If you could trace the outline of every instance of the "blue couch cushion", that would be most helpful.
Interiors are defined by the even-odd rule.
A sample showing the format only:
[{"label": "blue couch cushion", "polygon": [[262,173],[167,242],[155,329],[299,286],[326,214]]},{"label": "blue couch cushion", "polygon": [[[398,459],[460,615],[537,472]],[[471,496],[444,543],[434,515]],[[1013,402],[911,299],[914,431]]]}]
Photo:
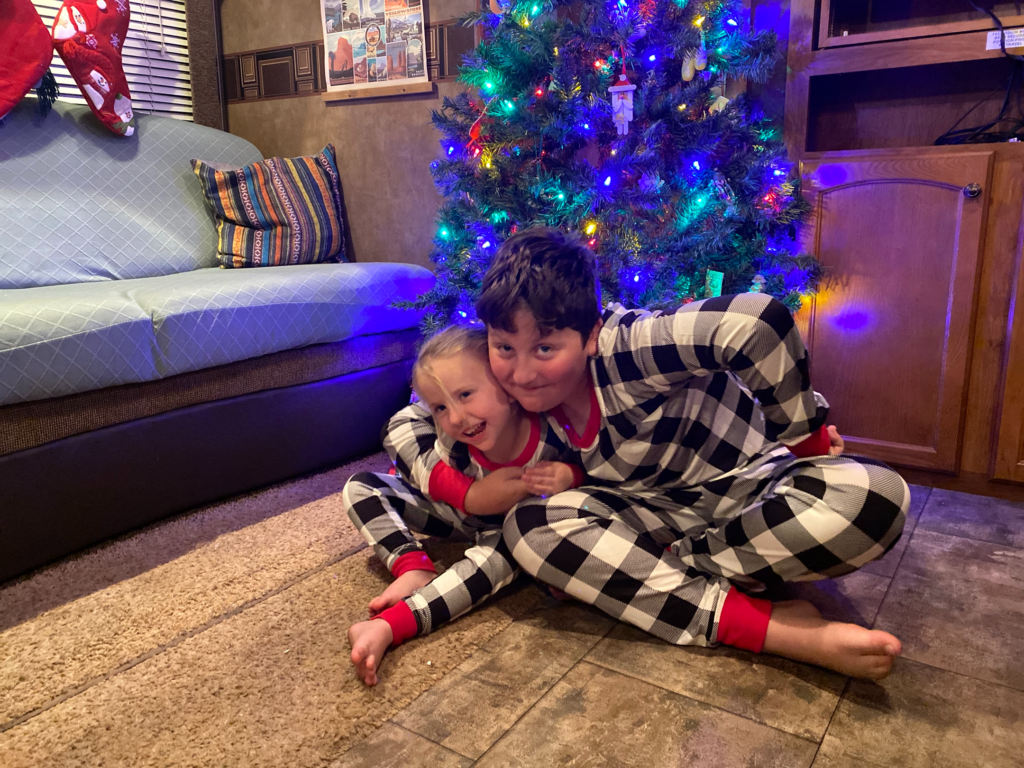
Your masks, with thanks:
[{"label": "blue couch cushion", "polygon": [[420,312],[392,308],[393,301],[414,298],[431,287],[434,279],[430,271],[414,265],[382,263],[298,265],[245,270],[204,269],[153,278],[0,291],[0,404],[34,400],[119,384],[134,383],[228,363],[311,344],[339,341],[359,335],[412,328],[419,322]]},{"label": "blue couch cushion", "polygon": [[0,291],[0,404],[52,397],[126,383],[150,380],[158,377],[156,357],[157,345],[150,315],[128,295],[126,282],[107,282]]},{"label": "blue couch cushion", "polygon": [[58,103],[44,120],[37,117],[33,100],[24,100],[7,116],[0,140],[0,289],[158,276],[218,265],[216,228],[190,164],[192,157],[240,166],[262,159],[259,150],[246,140],[216,130],[173,119],[138,115],[135,135],[126,138],[113,135],[97,122],[87,107]]}]

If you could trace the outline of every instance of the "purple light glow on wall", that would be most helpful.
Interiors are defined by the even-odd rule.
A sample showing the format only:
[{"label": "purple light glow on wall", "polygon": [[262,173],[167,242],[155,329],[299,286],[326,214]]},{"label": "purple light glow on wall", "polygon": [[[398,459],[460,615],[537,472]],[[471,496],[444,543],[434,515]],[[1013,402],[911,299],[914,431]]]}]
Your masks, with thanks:
[{"label": "purple light glow on wall", "polygon": [[832,317],[832,323],[841,330],[848,333],[859,333],[870,329],[874,324],[874,316],[869,312],[861,309],[853,308],[847,308],[836,315]]}]

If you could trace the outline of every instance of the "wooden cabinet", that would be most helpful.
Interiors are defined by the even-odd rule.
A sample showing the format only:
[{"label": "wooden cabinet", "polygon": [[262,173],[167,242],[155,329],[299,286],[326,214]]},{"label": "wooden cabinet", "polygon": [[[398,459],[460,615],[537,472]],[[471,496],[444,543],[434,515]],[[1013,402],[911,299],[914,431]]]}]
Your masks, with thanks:
[{"label": "wooden cabinet", "polygon": [[1006,373],[1002,393],[1002,404],[996,444],[994,478],[1024,483],[1024,270],[1018,262],[1014,283],[1014,292],[1011,304],[1010,329],[1008,337]]},{"label": "wooden cabinet", "polygon": [[[853,452],[890,462],[913,482],[1024,500],[1024,150],[1024,141],[935,146],[935,142],[972,107],[977,107],[960,127],[987,123],[998,115],[1012,61],[985,45],[987,21],[959,13],[950,3],[903,0],[889,4],[866,0],[792,0],[785,128],[791,159],[798,161],[805,194],[813,206],[804,245],[827,269],[821,290],[796,317],[810,349],[812,382],[831,402],[831,416]],[[1007,27],[1022,21],[1000,6]]]},{"label": "wooden cabinet", "polygon": [[971,327],[994,152],[961,152],[924,155],[910,150],[892,157],[855,153],[802,162],[801,173],[815,212],[807,234],[814,253],[827,271],[823,290],[811,301],[805,336],[810,350],[812,382],[830,400],[832,419],[854,450],[897,464],[952,472],[957,469],[962,441],[971,347]]}]

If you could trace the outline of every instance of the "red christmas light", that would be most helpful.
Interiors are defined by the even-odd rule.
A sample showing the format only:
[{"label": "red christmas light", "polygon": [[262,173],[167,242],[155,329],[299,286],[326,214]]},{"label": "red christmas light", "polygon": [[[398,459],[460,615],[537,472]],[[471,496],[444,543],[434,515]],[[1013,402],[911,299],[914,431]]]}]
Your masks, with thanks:
[{"label": "red christmas light", "polygon": [[537,90],[536,88],[535,94],[537,97],[541,97],[545,94],[542,88],[538,88]]}]

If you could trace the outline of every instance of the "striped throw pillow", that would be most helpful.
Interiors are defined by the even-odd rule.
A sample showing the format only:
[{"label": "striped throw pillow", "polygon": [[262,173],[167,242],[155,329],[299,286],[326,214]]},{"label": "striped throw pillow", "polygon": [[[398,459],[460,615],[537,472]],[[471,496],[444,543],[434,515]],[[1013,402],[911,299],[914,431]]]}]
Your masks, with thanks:
[{"label": "striped throw pillow", "polygon": [[236,169],[224,169],[213,163],[192,159],[192,167],[201,184],[203,192],[216,217],[219,238],[218,253],[223,267],[233,268],[345,261],[344,232],[341,211],[341,191],[333,144],[316,155],[294,158],[270,158]]}]

